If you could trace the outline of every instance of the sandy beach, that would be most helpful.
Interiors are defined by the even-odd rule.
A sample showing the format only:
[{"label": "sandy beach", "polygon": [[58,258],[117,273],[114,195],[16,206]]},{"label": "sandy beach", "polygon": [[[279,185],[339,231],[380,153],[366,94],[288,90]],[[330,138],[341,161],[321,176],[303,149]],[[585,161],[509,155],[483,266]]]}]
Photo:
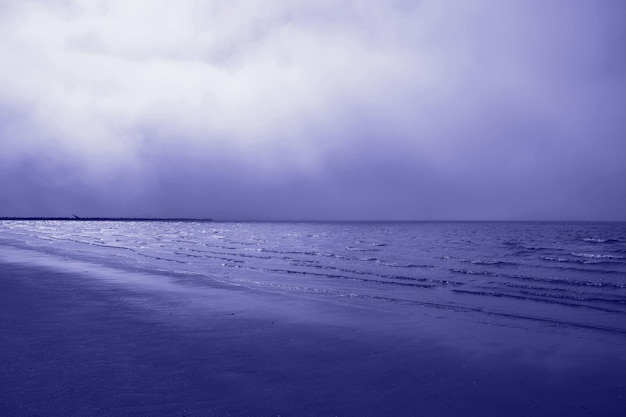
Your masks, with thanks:
[{"label": "sandy beach", "polygon": [[[243,289],[188,287],[170,280],[161,285],[137,284],[141,277],[134,277],[135,285],[126,284],[119,279],[98,279],[94,275],[107,276],[107,271],[88,270],[72,272],[42,266],[3,262],[0,267],[0,416],[297,416],[525,416],[536,415],[569,416],[620,416],[626,413],[624,364],[591,351],[587,363],[533,362],[532,355],[546,357],[554,353],[495,347],[485,354],[463,348],[461,340],[457,348],[430,335],[404,331],[402,325],[376,311],[355,311],[344,306],[319,303],[303,299],[282,299],[278,294],[262,295]],[[514,334],[517,330],[503,329],[501,335]]]}]

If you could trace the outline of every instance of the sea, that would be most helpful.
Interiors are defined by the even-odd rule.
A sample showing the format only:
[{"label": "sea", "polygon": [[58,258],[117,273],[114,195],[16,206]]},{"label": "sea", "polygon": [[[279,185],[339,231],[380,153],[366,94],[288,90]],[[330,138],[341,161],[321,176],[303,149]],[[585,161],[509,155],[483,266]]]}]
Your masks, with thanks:
[{"label": "sea", "polygon": [[11,381],[0,388],[0,415],[48,415],[383,416],[624,416],[626,412],[626,223],[544,222],[303,222],[103,221],[4,220],[0,222],[0,265],[5,293],[1,307],[0,379]]},{"label": "sea", "polygon": [[32,253],[44,254],[61,263],[84,262],[118,270],[173,276],[190,285],[222,285],[246,288],[254,292],[306,296],[320,301],[391,311],[409,315],[413,312],[462,317],[466,321],[516,328],[556,331],[573,334],[626,338],[626,223],[594,222],[290,222],[96,221],[14,221],[0,221],[0,248],[4,248],[6,258],[21,253],[24,259],[33,259]]}]

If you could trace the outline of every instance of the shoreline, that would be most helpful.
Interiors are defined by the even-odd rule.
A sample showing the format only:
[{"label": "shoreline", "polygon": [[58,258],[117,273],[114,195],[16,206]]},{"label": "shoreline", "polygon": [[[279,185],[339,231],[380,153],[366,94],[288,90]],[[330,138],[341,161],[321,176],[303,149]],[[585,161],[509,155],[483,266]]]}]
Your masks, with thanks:
[{"label": "shoreline", "polygon": [[124,272],[108,281],[91,277],[93,271],[73,272],[0,260],[0,357],[1,393],[0,414],[15,416],[189,416],[310,415],[365,416],[454,415],[475,416],[492,415],[617,416],[626,413],[625,383],[626,371],[603,361],[599,355],[591,356],[588,364],[551,369],[541,365],[529,366],[528,353],[505,350],[499,354],[477,355],[468,350],[454,349],[424,334],[395,332],[391,320],[384,332],[385,318],[376,319],[371,311],[358,317],[380,321],[370,328],[367,322],[351,324],[341,306],[307,304],[301,300],[287,300],[275,295],[264,299],[245,290],[211,289],[214,297],[197,298],[197,288],[151,287],[123,283]]}]

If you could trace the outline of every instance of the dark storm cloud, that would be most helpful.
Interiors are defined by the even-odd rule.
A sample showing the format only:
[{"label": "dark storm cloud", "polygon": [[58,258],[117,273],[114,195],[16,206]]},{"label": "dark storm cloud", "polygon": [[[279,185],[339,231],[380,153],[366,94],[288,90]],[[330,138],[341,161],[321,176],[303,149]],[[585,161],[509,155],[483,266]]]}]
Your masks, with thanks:
[{"label": "dark storm cloud", "polygon": [[6,65],[0,75],[0,215],[190,216],[238,219],[626,219],[626,198],[620,190],[626,178],[626,125],[621,114],[626,90],[626,61],[621,46],[626,39],[622,2],[553,1],[405,2],[266,2],[236,1],[225,3],[188,0],[174,6],[154,2],[27,2],[11,7],[0,21],[0,57]]}]

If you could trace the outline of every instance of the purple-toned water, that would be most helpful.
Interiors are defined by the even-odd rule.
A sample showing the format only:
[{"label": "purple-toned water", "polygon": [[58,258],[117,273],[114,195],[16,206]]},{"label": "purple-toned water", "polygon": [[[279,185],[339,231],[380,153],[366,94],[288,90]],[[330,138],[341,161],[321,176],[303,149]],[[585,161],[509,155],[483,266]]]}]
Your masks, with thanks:
[{"label": "purple-toned water", "polygon": [[[31,273],[26,279],[51,290],[49,305],[31,304],[28,291],[21,296],[38,319],[14,327],[15,320],[23,320],[18,299],[5,299],[18,306],[6,309],[7,331],[19,335],[5,340],[6,375],[16,380],[5,393],[11,400],[0,407],[13,412],[25,405],[47,414],[53,398],[69,398],[55,415],[72,415],[79,408],[90,409],[98,402],[112,408],[111,415],[128,415],[128,409],[151,415],[197,406],[199,415],[456,415],[479,416],[490,415],[621,416],[626,410],[626,223],[466,222],[366,223],[288,223],[1,221],[0,226],[0,265],[33,265],[33,271],[53,271],[77,274]],[[45,310],[67,302],[69,315],[47,317]],[[48,351],[64,360],[39,363],[44,342]],[[49,385],[47,373],[72,375],[57,385]],[[91,390],[85,375],[109,375]],[[155,399],[138,409],[138,400],[149,394]],[[85,321],[77,320],[92,309],[98,310]],[[85,362],[65,362],[78,355]]]},{"label": "purple-toned water", "polygon": [[254,290],[304,294],[342,303],[365,304],[408,312],[412,309],[454,312],[476,320],[506,326],[533,328],[551,327],[565,331],[589,331],[614,334],[626,338],[626,223],[467,222],[369,223],[225,223],[155,222],[5,221],[0,224],[0,244],[49,253],[66,260],[79,260],[119,269],[182,275],[200,285],[216,282],[248,287]]}]

